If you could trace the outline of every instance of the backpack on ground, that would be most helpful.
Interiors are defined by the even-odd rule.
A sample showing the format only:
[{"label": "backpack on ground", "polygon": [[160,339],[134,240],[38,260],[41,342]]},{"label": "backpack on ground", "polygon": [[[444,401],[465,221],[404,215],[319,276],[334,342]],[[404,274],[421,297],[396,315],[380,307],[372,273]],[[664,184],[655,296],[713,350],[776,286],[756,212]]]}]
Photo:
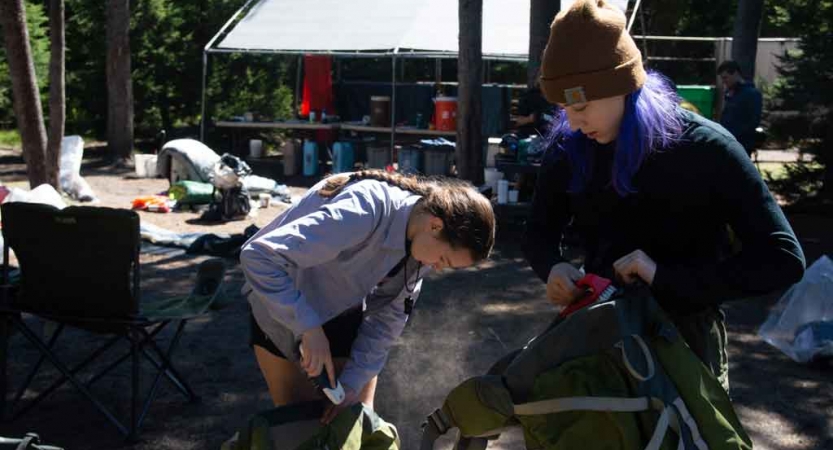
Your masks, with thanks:
[{"label": "backpack on ground", "polygon": [[489,374],[468,379],[452,390],[441,408],[430,415],[423,429],[422,450],[432,449],[434,440],[454,427],[460,430],[456,449],[482,449],[506,427],[521,426],[527,449],[635,449],[658,450],[752,449],[752,444],[735,413],[728,396],[716,378],[691,350],[652,297],[645,286],[617,291],[610,300],[594,304],[559,319],[521,350],[508,355],[494,366]]},{"label": "backpack on ground", "polygon": [[299,404],[284,406],[257,414],[231,439],[222,445],[221,450],[319,450],[323,449],[338,450],[399,450],[401,446],[395,426],[385,421],[372,410],[360,403],[345,409],[328,425],[321,425],[319,421],[324,411],[324,404],[320,402],[308,402]]},{"label": "backpack on ground", "polygon": [[213,199],[207,211],[200,217],[200,221],[215,222],[245,219],[251,211],[251,205],[249,193],[243,183],[243,178],[251,174],[252,170],[246,163],[236,156],[224,153],[221,158],[214,166],[210,175],[210,181],[214,188]]}]

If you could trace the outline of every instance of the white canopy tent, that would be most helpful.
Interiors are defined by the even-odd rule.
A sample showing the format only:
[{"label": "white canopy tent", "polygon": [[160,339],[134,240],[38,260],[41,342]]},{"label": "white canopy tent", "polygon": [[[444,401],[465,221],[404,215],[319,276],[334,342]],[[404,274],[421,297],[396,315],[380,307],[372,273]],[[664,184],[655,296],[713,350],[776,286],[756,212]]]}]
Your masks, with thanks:
[{"label": "white canopy tent", "polygon": [[[432,56],[445,53],[457,54],[458,45],[458,5],[456,1],[440,0],[259,0],[235,26],[213,51],[250,52],[352,54],[363,52],[378,55],[409,55]],[[525,59],[528,50],[529,0],[483,0],[483,57],[496,58]]]},{"label": "white canopy tent", "polygon": [[[390,57],[392,62],[392,92],[391,123],[395,123],[396,81],[396,59],[410,57],[433,58],[456,57],[458,48],[458,4],[453,0],[249,0],[224,26],[205,47],[203,57],[203,80],[201,138],[204,140],[206,103],[205,99],[208,54],[223,53],[280,54],[320,54],[355,57]],[[483,53],[485,59],[512,60],[521,61],[526,60],[528,45],[529,13],[529,0],[483,0]],[[245,11],[245,16],[237,20]],[[393,129],[391,139],[395,138]]]},{"label": "white canopy tent", "polygon": [[[448,0],[249,0],[223,27],[204,48],[201,140],[204,136],[205,118],[205,96],[208,54],[220,53],[285,54],[322,54],[357,57],[390,57],[392,61],[392,117],[395,111],[396,59],[410,57],[433,58],[456,57],[458,52],[458,1]],[[518,61],[526,61],[529,43],[530,0],[483,0],[482,50],[484,59]],[[629,0],[611,1],[624,10]],[[572,0],[561,0],[563,10]],[[237,20],[245,11],[245,16]]]}]

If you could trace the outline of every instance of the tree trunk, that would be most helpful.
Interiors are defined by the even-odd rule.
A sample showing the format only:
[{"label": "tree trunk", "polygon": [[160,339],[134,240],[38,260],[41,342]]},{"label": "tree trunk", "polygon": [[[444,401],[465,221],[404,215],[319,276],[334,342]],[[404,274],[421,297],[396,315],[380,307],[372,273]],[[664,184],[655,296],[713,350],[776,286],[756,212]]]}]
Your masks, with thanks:
[{"label": "tree trunk", "polygon": [[64,0],[50,0],[49,11],[50,43],[50,64],[49,69],[50,87],[49,110],[50,117],[49,126],[48,144],[46,154],[46,162],[47,174],[49,181],[56,189],[60,189],[59,176],[59,164],[61,145],[65,127],[65,37]]},{"label": "tree trunk", "polygon": [[742,75],[748,80],[754,82],[754,74],[757,45],[760,29],[763,11],[763,0],[739,0],[734,25],[732,48],[732,59],[736,61],[740,66]]},{"label": "tree trunk", "polygon": [[171,102],[166,91],[160,92],[159,103],[160,112],[162,123],[162,130],[173,130],[173,120],[170,109]]},{"label": "tree trunk", "polygon": [[824,166],[824,170],[823,183],[820,192],[821,196],[829,200],[833,200],[833,156],[829,148],[825,148],[825,143],[833,143],[833,110],[827,110],[826,115],[825,135],[821,137],[820,156],[818,159]]},{"label": "tree trunk", "polygon": [[483,77],[482,38],[482,0],[459,0],[459,45],[458,68],[458,102],[456,160],[458,176],[480,186],[483,182],[484,174],[482,124],[482,81]]},{"label": "tree trunk", "polygon": [[550,27],[552,22],[559,11],[560,7],[560,1],[552,0],[531,0],[530,5],[529,53],[528,57],[527,74],[527,84],[531,89],[535,84],[538,77],[543,53],[549,37]]},{"label": "tree trunk", "polygon": [[13,99],[13,107],[21,137],[24,157],[26,161],[28,179],[32,188],[49,181],[47,171],[45,158],[46,150],[46,136],[40,99],[32,56],[23,0],[0,0],[0,24],[3,28],[6,51],[12,83]]},{"label": "tree trunk", "polygon": [[106,61],[107,93],[108,98],[107,131],[108,148],[117,165],[126,162],[130,156],[133,144],[133,102],[131,72],[131,59],[129,39],[130,11],[129,0],[107,0],[106,23],[107,56]]}]

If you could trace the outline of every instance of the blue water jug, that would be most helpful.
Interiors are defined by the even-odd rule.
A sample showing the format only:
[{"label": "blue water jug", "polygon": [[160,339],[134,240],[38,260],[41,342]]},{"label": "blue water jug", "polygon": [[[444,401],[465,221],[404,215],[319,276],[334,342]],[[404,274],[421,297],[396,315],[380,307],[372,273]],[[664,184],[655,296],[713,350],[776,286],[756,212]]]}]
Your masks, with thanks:
[{"label": "blue water jug", "polygon": [[303,148],[303,172],[304,176],[313,176],[317,174],[318,168],[318,145],[315,141],[305,140]]},{"label": "blue water jug", "polygon": [[355,152],[352,143],[346,142],[335,142],[332,155],[333,163],[332,169],[333,173],[349,172],[353,170],[355,161]]}]

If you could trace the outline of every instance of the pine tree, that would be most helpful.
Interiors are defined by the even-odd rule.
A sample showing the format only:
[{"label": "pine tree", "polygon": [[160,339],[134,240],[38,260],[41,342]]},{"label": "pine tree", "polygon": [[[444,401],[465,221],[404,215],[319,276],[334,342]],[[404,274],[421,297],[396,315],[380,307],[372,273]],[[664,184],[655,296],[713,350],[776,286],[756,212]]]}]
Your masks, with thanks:
[{"label": "pine tree", "polygon": [[827,201],[833,200],[833,88],[833,34],[833,0],[801,0],[786,6],[790,23],[799,35],[800,41],[797,51],[786,55],[779,70],[783,78],[776,88],[776,102],[780,109],[800,111],[803,118],[801,122],[808,125],[788,136],[796,142],[802,152],[813,155],[818,165],[798,165],[788,168],[787,180],[773,183],[773,189],[794,200],[804,196],[818,194],[820,199]]}]

